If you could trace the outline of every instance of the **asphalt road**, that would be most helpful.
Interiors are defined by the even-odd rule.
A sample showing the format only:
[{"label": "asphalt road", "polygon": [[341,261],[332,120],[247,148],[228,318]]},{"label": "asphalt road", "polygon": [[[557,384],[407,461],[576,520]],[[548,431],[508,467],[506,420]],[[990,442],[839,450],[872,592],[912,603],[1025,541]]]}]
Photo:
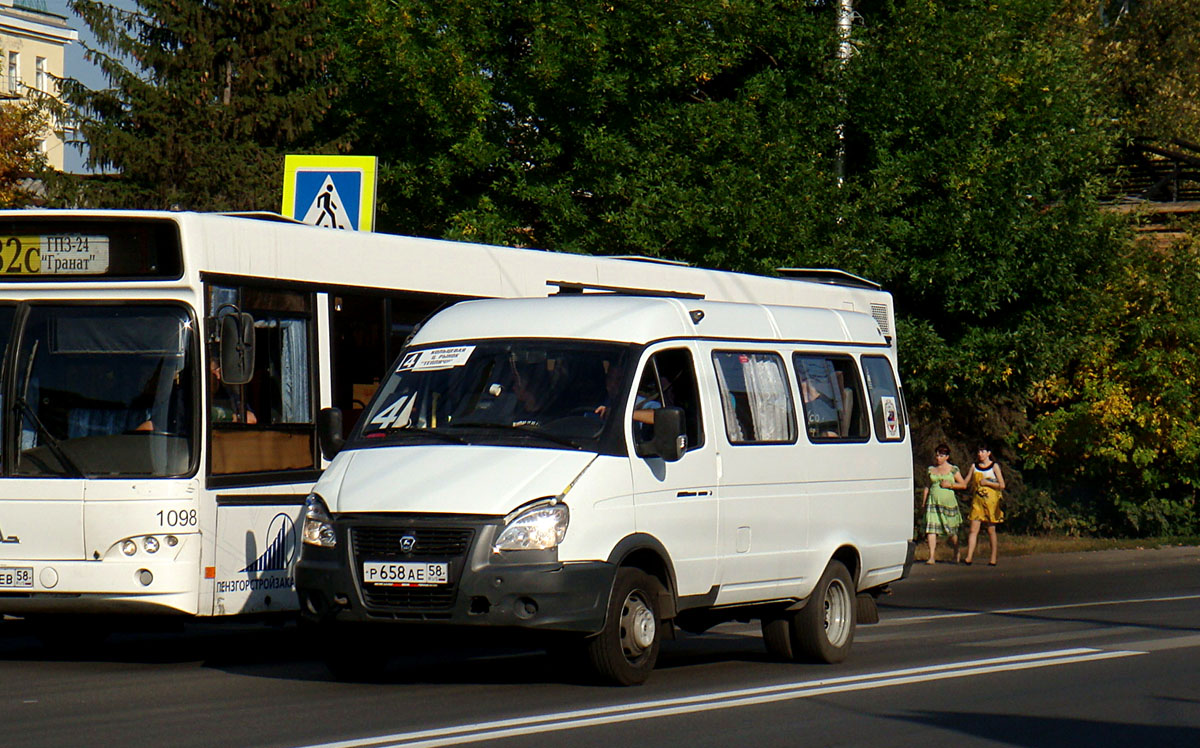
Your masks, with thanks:
[{"label": "asphalt road", "polygon": [[1001,566],[921,565],[881,603],[881,624],[859,628],[853,654],[842,666],[789,665],[767,659],[755,625],[729,624],[700,637],[687,636],[665,645],[659,668],[646,686],[630,689],[591,687],[547,657],[509,649],[477,647],[453,650],[425,640],[396,643],[416,654],[395,658],[384,683],[336,683],[317,659],[320,645],[292,626],[189,624],[182,632],[122,634],[99,646],[88,644],[82,631],[72,648],[46,648],[18,621],[0,621],[0,746],[331,746],[402,746],[486,743],[495,746],[861,746],[1200,746],[1200,548],[1001,558]]}]

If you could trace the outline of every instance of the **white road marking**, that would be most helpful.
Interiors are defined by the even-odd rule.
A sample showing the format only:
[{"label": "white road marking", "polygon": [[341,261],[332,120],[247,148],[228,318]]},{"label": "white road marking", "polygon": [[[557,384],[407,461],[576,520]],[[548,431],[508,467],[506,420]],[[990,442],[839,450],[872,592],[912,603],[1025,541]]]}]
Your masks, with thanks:
[{"label": "white road marking", "polygon": [[588,727],[807,698],[823,695],[911,684],[999,672],[1021,670],[1132,656],[1146,653],[1128,650],[1107,651],[1089,648],[1076,648],[950,663],[905,669],[702,694],[692,696],[633,703],[461,725],[314,745],[306,748],[428,748]]},{"label": "white road marking", "polygon": [[896,618],[885,617],[877,626],[905,625],[914,623],[947,619],[965,618],[992,615],[1009,615],[1079,608],[1164,602],[1184,601],[1200,599],[1200,594],[1175,596],[1087,602],[1028,607],[953,613],[946,613]]}]

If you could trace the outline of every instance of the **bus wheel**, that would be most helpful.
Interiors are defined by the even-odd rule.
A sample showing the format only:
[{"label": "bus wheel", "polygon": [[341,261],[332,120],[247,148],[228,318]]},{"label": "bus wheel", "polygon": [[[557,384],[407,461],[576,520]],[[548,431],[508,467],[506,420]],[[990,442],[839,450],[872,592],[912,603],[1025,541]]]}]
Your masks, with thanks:
[{"label": "bus wheel", "polygon": [[778,617],[763,620],[762,627],[764,642],[769,653],[781,659],[807,662],[830,663],[842,662],[848,655],[853,641],[855,627],[856,597],[849,572],[841,562],[835,560],[830,562],[805,606],[798,611],[786,613]]},{"label": "bus wheel", "polygon": [[658,656],[661,639],[661,620],[657,602],[660,585],[654,578],[638,569],[621,567],[617,572],[604,627],[599,634],[586,641],[587,661],[593,673],[605,682],[616,685],[638,685],[645,682],[654,668]]}]

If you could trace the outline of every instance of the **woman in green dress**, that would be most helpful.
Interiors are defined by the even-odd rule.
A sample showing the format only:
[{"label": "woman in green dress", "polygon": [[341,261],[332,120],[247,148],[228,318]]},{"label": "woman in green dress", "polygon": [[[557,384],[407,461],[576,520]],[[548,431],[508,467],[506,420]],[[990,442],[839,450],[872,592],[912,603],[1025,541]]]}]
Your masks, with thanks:
[{"label": "woman in green dress", "polygon": [[955,554],[955,564],[960,560],[960,550],[958,540],[958,532],[961,525],[961,515],[954,489],[965,489],[967,485],[957,467],[949,463],[950,451],[947,445],[939,444],[935,450],[935,464],[928,467],[929,486],[924,489],[922,499],[922,508],[924,512],[926,537],[929,549],[928,565],[936,563],[936,548],[938,535],[947,535]]}]

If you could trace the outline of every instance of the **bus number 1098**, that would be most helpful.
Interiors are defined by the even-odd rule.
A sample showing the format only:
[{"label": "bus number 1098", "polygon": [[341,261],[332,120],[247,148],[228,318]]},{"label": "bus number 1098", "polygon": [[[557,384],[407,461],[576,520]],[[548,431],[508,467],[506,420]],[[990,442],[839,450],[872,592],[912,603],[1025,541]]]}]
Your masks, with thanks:
[{"label": "bus number 1098", "polygon": [[156,515],[159,521],[160,527],[194,527],[197,523],[197,510],[192,509],[188,510],[172,510],[164,511],[160,510]]}]

